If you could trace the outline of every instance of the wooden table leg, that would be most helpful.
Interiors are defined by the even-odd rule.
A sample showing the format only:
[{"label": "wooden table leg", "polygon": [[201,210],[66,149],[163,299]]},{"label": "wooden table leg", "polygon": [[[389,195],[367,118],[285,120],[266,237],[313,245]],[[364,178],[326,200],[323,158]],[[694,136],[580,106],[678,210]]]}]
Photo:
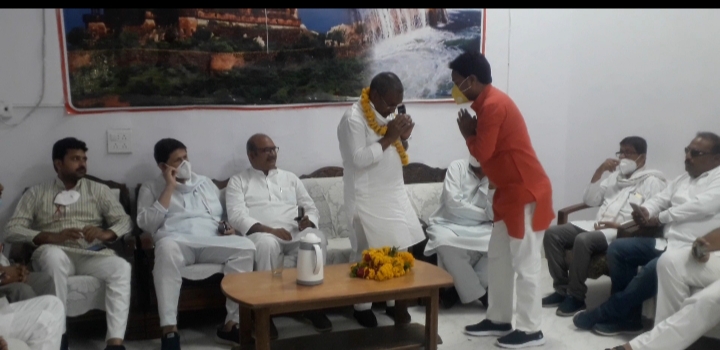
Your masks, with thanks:
[{"label": "wooden table leg", "polygon": [[249,345],[253,344],[252,335],[252,328],[251,309],[240,306],[240,339],[241,349],[248,349]]},{"label": "wooden table leg", "polygon": [[255,350],[270,350],[270,317],[268,309],[256,309],[255,312]]},{"label": "wooden table leg", "polygon": [[436,350],[438,343],[438,320],[439,298],[439,290],[434,288],[429,298],[425,298],[427,303],[426,310],[425,336],[426,350]]}]

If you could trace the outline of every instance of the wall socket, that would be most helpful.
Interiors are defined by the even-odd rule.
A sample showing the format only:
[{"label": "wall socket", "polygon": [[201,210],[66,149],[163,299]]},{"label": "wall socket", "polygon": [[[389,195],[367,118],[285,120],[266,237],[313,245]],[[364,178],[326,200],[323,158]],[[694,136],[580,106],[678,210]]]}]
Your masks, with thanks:
[{"label": "wall socket", "polygon": [[108,153],[111,154],[123,154],[132,153],[132,129],[107,129]]},{"label": "wall socket", "polygon": [[13,117],[13,108],[12,104],[2,101],[0,101],[0,119],[6,120],[8,119],[12,119]]}]

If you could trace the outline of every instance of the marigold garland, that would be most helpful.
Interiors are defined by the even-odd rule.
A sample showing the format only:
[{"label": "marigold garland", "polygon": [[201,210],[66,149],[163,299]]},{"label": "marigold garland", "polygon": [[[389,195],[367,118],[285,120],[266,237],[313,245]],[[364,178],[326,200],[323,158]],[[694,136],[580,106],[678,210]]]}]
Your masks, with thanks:
[{"label": "marigold garland", "polygon": [[388,280],[397,277],[404,276],[414,265],[415,260],[412,254],[408,252],[400,252],[397,247],[385,247],[377,249],[369,249],[362,252],[363,260],[350,266],[350,276],[353,277],[381,281]]},{"label": "marigold garland", "polygon": [[[376,120],[376,115],[372,108],[370,104],[370,100],[369,95],[370,88],[363,88],[360,101],[363,109],[364,115],[370,128],[377,134],[381,136],[385,135],[387,131],[387,126],[379,126]],[[404,147],[403,147],[402,143],[399,138],[393,144],[397,151],[400,156],[403,166],[409,164],[409,158]]]}]

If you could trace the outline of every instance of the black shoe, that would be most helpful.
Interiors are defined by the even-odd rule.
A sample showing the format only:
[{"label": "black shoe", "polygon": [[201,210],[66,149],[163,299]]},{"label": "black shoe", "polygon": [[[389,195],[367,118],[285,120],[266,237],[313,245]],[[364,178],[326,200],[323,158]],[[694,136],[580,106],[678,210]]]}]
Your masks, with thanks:
[{"label": "black shoe", "polygon": [[538,346],[545,344],[545,340],[542,331],[531,333],[526,333],[522,331],[516,330],[511,333],[507,335],[497,339],[497,345],[501,347],[515,349]]},{"label": "black shoe", "polygon": [[613,323],[609,322],[607,323],[598,323],[594,326],[592,330],[596,333],[600,335],[608,336],[612,336],[622,334],[627,334],[634,335],[639,334],[643,332],[644,328],[641,322],[625,322]]},{"label": "black shoe", "polygon": [[565,300],[560,304],[556,312],[557,315],[566,317],[569,316],[574,316],[578,312],[586,309],[586,305],[585,302],[575,298],[571,296],[567,296]]},{"label": "black shoe", "polygon": [[456,289],[452,287],[442,292],[440,298],[440,304],[443,308],[448,309],[455,305],[459,300],[459,296]]},{"label": "black shoe", "polygon": [[486,319],[475,325],[470,325],[465,327],[464,332],[466,334],[474,336],[504,336],[512,332],[512,324],[496,324],[489,320]]},{"label": "black shoe", "polygon": [[386,314],[395,321],[395,325],[400,325],[409,324],[411,321],[411,317],[406,307],[399,308],[395,307],[386,307]]},{"label": "black shoe", "polygon": [[566,296],[564,295],[559,294],[558,292],[554,292],[554,293],[542,299],[542,306],[545,307],[552,307],[557,306],[563,302],[566,298]]},{"label": "black shoe", "polygon": [[217,330],[216,335],[216,343],[228,345],[239,345],[240,334],[239,331],[239,325],[234,325],[230,331],[224,331],[222,327]]},{"label": "black shoe", "polygon": [[123,346],[125,345],[107,345],[105,348],[105,350],[125,350],[127,349]]},{"label": "black shoe", "polygon": [[61,340],[61,345],[60,349],[63,350],[68,350],[68,343],[67,334],[63,334]]},{"label": "black shoe", "polygon": [[180,338],[178,332],[172,332],[165,335],[161,338],[161,350],[179,350],[181,349],[180,344]]},{"label": "black shoe", "polygon": [[589,312],[587,311],[581,311],[573,317],[573,323],[578,329],[589,330],[593,329],[594,326],[602,321],[595,309]]},{"label": "black shoe", "polygon": [[489,291],[490,290],[486,291],[485,295],[484,295],[478,299],[483,305],[486,309],[489,305],[488,297]]},{"label": "black shoe", "polygon": [[307,312],[303,314],[304,319],[311,323],[316,331],[321,333],[324,332],[328,332],[332,330],[332,323],[325,314],[317,311],[313,311],[311,312]]},{"label": "black shoe", "polygon": [[358,322],[362,326],[368,328],[377,327],[377,320],[375,315],[371,308],[370,310],[366,310],[360,311],[354,310],[353,316]]}]

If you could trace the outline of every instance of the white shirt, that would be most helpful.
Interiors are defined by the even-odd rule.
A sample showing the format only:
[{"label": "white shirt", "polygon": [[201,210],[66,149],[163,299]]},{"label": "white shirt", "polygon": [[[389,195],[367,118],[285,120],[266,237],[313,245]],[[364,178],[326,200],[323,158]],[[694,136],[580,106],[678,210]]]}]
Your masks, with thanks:
[{"label": "white shirt", "polygon": [[678,248],[690,246],[696,239],[705,235],[711,231],[720,227],[720,166],[706,172],[694,179],[686,173],[680,176],[667,186],[667,188],[642,205],[648,210],[650,217],[658,216],[659,221],[664,225],[664,236],[668,242],[668,248]]},{"label": "white shirt", "polygon": [[302,206],[310,221],[317,227],[319,213],[312,199],[305,188],[302,182],[295,174],[279,169],[270,170],[267,176],[261,171],[251,168],[232,177],[229,181],[226,193],[226,201],[229,223],[245,236],[252,226],[259,223],[272,228],[282,228],[293,234],[299,233],[298,223],[294,220],[298,215],[298,207]]},{"label": "white shirt", "polygon": [[[377,248],[387,246],[394,246],[403,249],[422,241],[425,237],[416,214],[405,191],[401,158],[393,144],[383,151],[382,147],[378,142],[382,137],[378,135],[368,126],[360,102],[356,102],[344,114],[338,126],[337,132],[344,169],[344,201],[351,228],[356,216],[360,219],[369,246]],[[387,125],[389,120],[381,116],[373,107],[379,126]]]},{"label": "white shirt", "polygon": [[478,230],[482,224],[489,224],[491,230],[493,217],[492,204],[492,198],[489,193],[489,182],[486,176],[479,180],[470,168],[468,160],[460,159],[451,163],[447,170],[441,198],[441,206],[429,217],[429,224],[441,224],[446,223],[470,227]]},{"label": "white shirt", "polygon": [[[589,184],[585,192],[583,200],[585,204],[591,207],[600,207],[595,221],[573,221],[572,224],[586,231],[595,231],[594,224],[603,221],[622,224],[633,220],[631,203],[640,205],[667,187],[667,183],[662,172],[655,170],[648,170],[641,168],[635,171],[629,178],[622,177],[619,171],[612,172],[606,179]],[[609,243],[617,237],[617,229],[601,229]]]},{"label": "white shirt", "polygon": [[210,178],[193,173],[188,181],[184,184],[178,183],[175,190],[172,194],[169,207],[165,208],[158,200],[165,188],[166,182],[162,175],[157,178],[142,185],[138,195],[138,210],[137,223],[140,228],[152,234],[155,241],[167,237],[171,237],[176,240],[203,246],[224,246],[238,243],[242,247],[249,249],[255,249],[252,243],[244,237],[242,242],[236,240],[231,243],[218,233],[218,225],[223,218],[224,210],[221,199],[222,195],[220,191]]}]

